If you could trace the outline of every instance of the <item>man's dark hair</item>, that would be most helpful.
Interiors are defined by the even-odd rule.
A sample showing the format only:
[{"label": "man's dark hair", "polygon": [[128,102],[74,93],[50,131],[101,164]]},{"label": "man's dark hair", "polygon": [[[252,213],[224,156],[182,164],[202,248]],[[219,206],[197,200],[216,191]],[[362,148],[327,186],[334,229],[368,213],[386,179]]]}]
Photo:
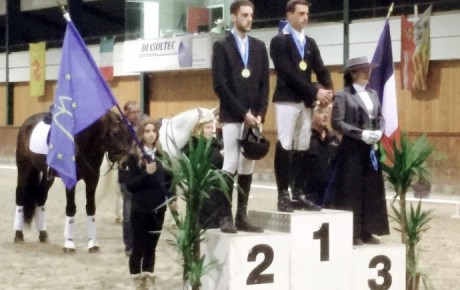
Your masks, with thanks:
[{"label": "man's dark hair", "polygon": [[230,13],[234,15],[237,15],[238,11],[239,11],[240,7],[245,6],[249,6],[253,9],[254,9],[254,5],[251,1],[247,0],[237,0],[233,1],[230,7]]},{"label": "man's dark hair", "polygon": [[286,5],[286,13],[290,12],[293,13],[295,12],[296,6],[297,5],[302,5],[309,6],[312,4],[305,0],[290,0]]}]

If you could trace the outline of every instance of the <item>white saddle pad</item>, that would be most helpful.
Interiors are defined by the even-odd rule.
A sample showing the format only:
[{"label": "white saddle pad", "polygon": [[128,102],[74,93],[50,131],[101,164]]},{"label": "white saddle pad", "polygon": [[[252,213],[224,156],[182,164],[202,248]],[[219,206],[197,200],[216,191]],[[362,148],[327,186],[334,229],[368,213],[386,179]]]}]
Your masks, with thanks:
[{"label": "white saddle pad", "polygon": [[39,154],[47,154],[48,152],[47,137],[50,130],[50,125],[46,124],[42,121],[36,125],[31,134],[29,147],[32,152]]}]

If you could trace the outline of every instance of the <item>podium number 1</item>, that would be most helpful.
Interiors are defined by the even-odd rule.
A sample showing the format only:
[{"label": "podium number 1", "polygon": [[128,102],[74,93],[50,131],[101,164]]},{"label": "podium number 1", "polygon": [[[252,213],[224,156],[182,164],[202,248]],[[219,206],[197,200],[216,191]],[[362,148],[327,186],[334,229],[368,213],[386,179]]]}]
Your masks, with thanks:
[{"label": "podium number 1", "polygon": [[320,261],[329,261],[329,223],[322,223],[322,224],[319,230],[313,233],[313,238],[315,239],[319,239],[320,241]]},{"label": "podium number 1", "polygon": [[253,247],[250,251],[247,258],[247,262],[255,262],[256,258],[259,253],[264,255],[264,260],[251,271],[248,276],[246,283],[248,285],[274,283],[274,274],[262,274],[262,272],[266,270],[272,263],[274,258],[274,253],[273,248],[266,244],[260,244]]}]

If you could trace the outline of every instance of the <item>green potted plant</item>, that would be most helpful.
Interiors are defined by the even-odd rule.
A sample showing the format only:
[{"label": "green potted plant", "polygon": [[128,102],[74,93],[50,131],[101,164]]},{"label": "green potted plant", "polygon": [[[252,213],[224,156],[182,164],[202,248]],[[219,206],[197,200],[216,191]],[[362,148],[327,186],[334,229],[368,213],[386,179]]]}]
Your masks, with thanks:
[{"label": "green potted plant", "polygon": [[382,168],[386,175],[387,179],[395,191],[395,196],[391,205],[393,212],[392,218],[399,226],[395,229],[401,233],[401,242],[406,245],[406,290],[415,290],[419,289],[419,282],[421,278],[426,289],[429,287],[427,276],[420,271],[419,266],[419,251],[418,244],[421,239],[423,233],[429,228],[428,224],[432,217],[432,211],[421,210],[421,201],[415,208],[411,205],[408,211],[406,204],[406,195],[411,186],[418,180],[428,180],[427,177],[428,170],[426,162],[433,152],[433,146],[428,140],[426,134],[412,141],[404,132],[398,138],[394,140],[391,148],[385,148],[383,152]]},{"label": "green potted plant", "polygon": [[178,189],[176,196],[185,201],[185,214],[182,216],[177,213],[173,213],[174,219],[179,230],[176,236],[177,245],[183,261],[183,275],[184,287],[189,287],[193,290],[198,290],[201,286],[200,279],[207,271],[218,265],[213,262],[204,265],[205,257],[200,254],[200,242],[205,231],[202,227],[199,220],[199,215],[204,199],[209,197],[208,194],[213,188],[217,188],[225,192],[229,191],[228,190],[223,174],[220,170],[213,168],[209,156],[211,148],[211,141],[201,136],[195,147],[190,141],[190,149],[187,155],[182,153],[175,157],[164,156],[163,162],[168,169],[172,172],[173,176],[172,187]]}]

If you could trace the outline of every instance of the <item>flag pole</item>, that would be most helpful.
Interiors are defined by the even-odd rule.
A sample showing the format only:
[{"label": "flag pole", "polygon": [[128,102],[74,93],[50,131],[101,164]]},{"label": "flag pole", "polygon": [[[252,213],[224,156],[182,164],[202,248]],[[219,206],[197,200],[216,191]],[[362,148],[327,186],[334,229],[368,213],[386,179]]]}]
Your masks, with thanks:
[{"label": "flag pole", "polygon": [[386,18],[389,19],[390,16],[393,11],[394,3],[393,1],[391,5],[389,8]]},{"label": "flag pole", "polygon": [[66,14],[67,12],[65,8],[64,4],[62,4],[60,0],[56,0],[56,2],[58,6],[61,10],[63,14]]}]

